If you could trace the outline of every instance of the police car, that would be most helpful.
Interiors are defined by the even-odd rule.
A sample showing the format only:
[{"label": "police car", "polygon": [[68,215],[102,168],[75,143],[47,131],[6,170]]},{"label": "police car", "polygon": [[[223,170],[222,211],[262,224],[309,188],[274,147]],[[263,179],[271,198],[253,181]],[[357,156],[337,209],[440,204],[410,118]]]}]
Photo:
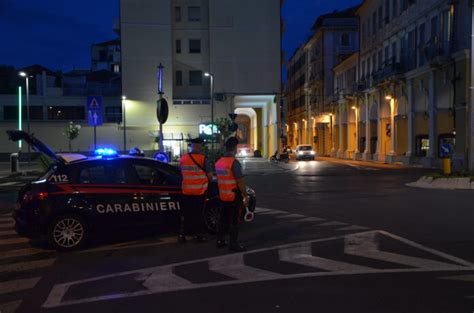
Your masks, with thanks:
[{"label": "police car", "polygon": [[[52,161],[48,171],[41,177],[25,186],[19,193],[16,207],[13,215],[16,222],[16,231],[21,235],[33,238],[46,239],[54,249],[65,251],[76,249],[84,245],[92,235],[104,230],[143,227],[172,226],[177,228],[180,213],[184,205],[184,196],[181,189],[181,174],[178,168],[150,158],[118,155],[114,150],[100,148],[92,158],[76,154],[57,154],[39,140],[23,131],[6,131],[12,141],[22,140],[31,145],[34,150],[43,154]],[[210,232],[215,232],[219,214],[219,205],[217,185],[215,181],[210,184],[209,194],[203,216],[203,222]],[[255,192],[249,188],[251,198],[248,211],[253,212],[255,208]]]}]

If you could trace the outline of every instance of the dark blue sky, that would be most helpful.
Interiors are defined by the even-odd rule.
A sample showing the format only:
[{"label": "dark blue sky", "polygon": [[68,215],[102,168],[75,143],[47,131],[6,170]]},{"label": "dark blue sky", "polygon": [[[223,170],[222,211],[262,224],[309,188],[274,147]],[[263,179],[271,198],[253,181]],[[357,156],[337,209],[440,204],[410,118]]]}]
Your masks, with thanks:
[{"label": "dark blue sky", "polygon": [[[0,58],[0,64],[7,64],[20,67],[36,63],[41,64],[54,70],[60,69],[65,70],[75,68],[88,68],[90,64],[90,47],[92,43],[113,39],[115,35],[112,30],[113,22],[118,16],[118,0],[82,0],[78,1],[64,0],[0,0],[0,33],[1,37]],[[291,55],[297,46],[307,38],[310,26],[318,15],[357,4],[361,0],[286,0],[283,10],[287,30],[283,42],[285,52],[287,57]]]}]

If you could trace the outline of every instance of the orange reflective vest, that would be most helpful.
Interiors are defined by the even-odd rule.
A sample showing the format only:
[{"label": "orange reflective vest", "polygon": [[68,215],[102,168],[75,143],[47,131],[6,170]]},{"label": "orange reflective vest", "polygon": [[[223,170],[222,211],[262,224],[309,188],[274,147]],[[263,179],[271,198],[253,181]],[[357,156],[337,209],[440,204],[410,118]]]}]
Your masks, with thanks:
[{"label": "orange reflective vest", "polygon": [[203,169],[205,162],[205,156],[200,154],[193,154],[192,156],[196,162],[196,163],[192,160],[189,154],[186,154],[181,157],[180,162],[180,167],[183,179],[182,184],[182,190],[184,195],[191,195],[198,196],[203,195],[206,191],[208,187],[208,177]]},{"label": "orange reflective vest", "polygon": [[237,181],[234,176],[232,171],[232,167],[236,157],[221,157],[215,165],[218,183],[219,195],[221,201],[227,202],[231,202],[235,201],[236,195],[235,191],[239,190],[238,189]]}]

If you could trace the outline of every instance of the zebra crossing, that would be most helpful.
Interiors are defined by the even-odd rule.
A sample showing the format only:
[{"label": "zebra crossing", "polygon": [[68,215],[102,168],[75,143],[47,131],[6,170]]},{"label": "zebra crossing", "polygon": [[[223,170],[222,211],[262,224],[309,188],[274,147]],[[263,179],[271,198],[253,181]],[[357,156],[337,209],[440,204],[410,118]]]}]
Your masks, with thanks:
[{"label": "zebra crossing", "polygon": [[[240,253],[122,272],[86,279],[57,284],[52,289],[43,305],[44,308],[51,308],[155,294],[250,283],[294,279],[301,278],[331,276],[385,274],[420,272],[468,272],[474,270],[474,264],[458,258],[424,246],[381,230],[370,230],[362,232],[283,245]],[[94,286],[114,286],[113,282],[118,280],[122,281],[121,291],[96,288]],[[84,293],[85,290],[94,292]]]},{"label": "zebra crossing", "polygon": [[[41,272],[45,269],[52,266],[56,260],[55,253],[44,249],[32,247],[28,239],[18,236],[14,229],[14,221],[10,214],[5,214],[0,216],[0,299],[0,312],[5,313],[12,313],[16,311],[21,304],[24,297],[23,292],[27,292],[34,289],[42,278]],[[12,278],[14,274],[15,278]]]}]

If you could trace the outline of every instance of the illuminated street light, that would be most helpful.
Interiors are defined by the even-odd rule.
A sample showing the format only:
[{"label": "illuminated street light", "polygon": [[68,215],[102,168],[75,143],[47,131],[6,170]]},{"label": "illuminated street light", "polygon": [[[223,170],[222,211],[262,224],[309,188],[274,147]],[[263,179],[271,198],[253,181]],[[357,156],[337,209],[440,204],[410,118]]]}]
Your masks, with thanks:
[{"label": "illuminated street light", "polygon": [[123,146],[124,152],[125,154],[127,150],[126,137],[126,102],[127,98],[124,94],[122,97],[122,113],[123,131]]},{"label": "illuminated street light", "polygon": [[386,101],[387,99],[388,101],[393,99],[394,98],[390,95],[386,95],[385,97]]},{"label": "illuminated street light", "polygon": [[212,132],[212,146],[214,149],[214,127],[215,129],[214,124],[214,75],[211,73],[207,72],[203,74],[205,75],[203,76],[211,78],[210,79],[210,91],[211,111],[211,122],[212,128],[211,126]]}]

